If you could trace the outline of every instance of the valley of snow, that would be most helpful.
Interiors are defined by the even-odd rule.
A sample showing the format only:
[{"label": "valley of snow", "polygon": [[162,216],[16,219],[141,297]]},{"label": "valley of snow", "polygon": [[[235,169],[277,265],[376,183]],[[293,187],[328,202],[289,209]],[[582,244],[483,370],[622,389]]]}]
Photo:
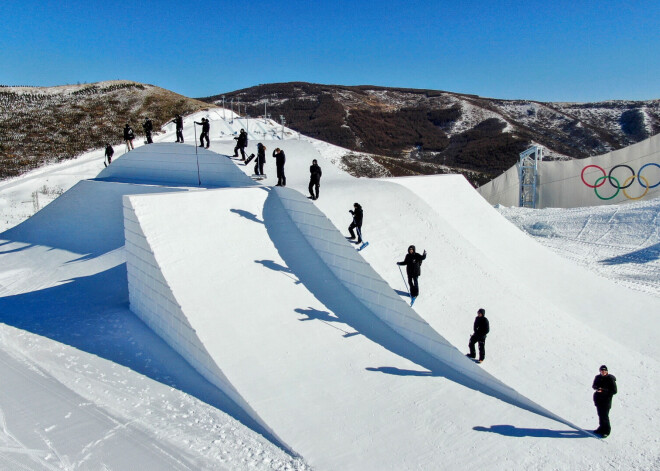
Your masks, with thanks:
[{"label": "valley of snow", "polygon": [[[0,469],[196,469],[658,469],[660,465],[659,383],[654,373],[660,361],[656,317],[660,311],[659,200],[571,210],[492,208],[458,175],[369,180],[352,178],[339,168],[343,149],[298,135],[266,120],[223,119],[222,109],[185,118],[185,144],[150,145],[125,155],[118,145],[107,176],[134,157],[180,152],[180,159],[193,159],[194,119],[211,118],[211,151],[249,175],[253,169],[232,158],[235,133],[243,126],[251,132],[248,153],[256,152],[256,141],[266,142],[268,178],[260,186],[205,189],[183,185],[102,179],[103,149],[69,161],[48,166],[0,184],[0,368],[3,380],[0,390]],[[391,287],[392,297],[408,302],[405,281],[395,262],[403,260],[408,244],[429,252],[420,277],[421,294],[409,316],[418,315],[428,330],[458,349],[458,356],[441,360],[375,317],[329,269],[311,242],[300,235],[277,202],[287,199],[316,221],[327,218],[329,238],[346,234],[354,201],[365,207],[364,237],[371,245],[358,255]],[[213,385],[129,309],[122,204],[122,196],[129,196],[168,283],[210,354],[240,396],[238,401]],[[611,414],[613,435],[602,441],[585,432],[598,426],[590,384],[604,362],[620,383]],[[477,308],[485,307],[491,326],[485,363],[476,365],[463,358]],[[324,168],[319,201],[305,201],[312,157]],[[275,167],[271,152],[277,145],[287,152],[287,189],[275,189]],[[153,139],[157,144],[175,141],[172,124]]]}]

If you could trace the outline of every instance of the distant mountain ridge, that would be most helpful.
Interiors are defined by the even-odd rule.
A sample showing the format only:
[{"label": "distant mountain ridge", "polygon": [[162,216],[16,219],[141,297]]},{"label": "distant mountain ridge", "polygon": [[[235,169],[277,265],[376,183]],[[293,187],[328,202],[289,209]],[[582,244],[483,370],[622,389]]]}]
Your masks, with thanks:
[{"label": "distant mountain ridge", "polygon": [[115,144],[122,142],[122,130],[126,122],[130,123],[137,135],[143,134],[141,124],[145,116],[151,117],[155,130],[173,118],[175,113],[187,114],[208,107],[207,104],[152,85],[128,81],[108,81],[91,84],[50,87],[32,87],[0,86],[0,178],[15,176],[49,162],[71,158],[91,149],[102,147],[108,142]]},{"label": "distant mountain ridge", "polygon": [[[581,158],[597,155],[635,143],[660,132],[660,100],[634,101],[617,100],[594,103],[547,103],[530,100],[503,100],[444,91],[366,86],[322,85],[300,82],[261,85],[223,94],[227,108],[232,99],[245,107],[250,115],[263,115],[265,103],[273,118],[285,117],[287,126],[304,134],[356,151],[376,154],[375,158],[394,175],[463,171],[474,183],[483,183],[512,166],[518,160],[518,154],[532,144],[545,145],[549,159]],[[216,105],[222,103],[222,94],[199,99]]]}]

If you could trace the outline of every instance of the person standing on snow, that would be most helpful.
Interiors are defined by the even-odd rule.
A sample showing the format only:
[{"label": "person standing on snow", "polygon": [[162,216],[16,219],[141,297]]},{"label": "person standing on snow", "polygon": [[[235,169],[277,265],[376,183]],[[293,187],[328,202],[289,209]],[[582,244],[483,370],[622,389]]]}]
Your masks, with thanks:
[{"label": "person standing on snow", "polygon": [[241,129],[238,137],[234,138],[237,142],[236,146],[234,150],[234,157],[238,157],[238,151],[240,150],[242,157],[242,161],[246,161],[245,152],[245,147],[247,147],[248,141],[248,136],[245,130]]},{"label": "person standing on snow", "polygon": [[183,133],[183,121],[182,117],[178,114],[177,115],[176,113],[175,118],[172,122],[175,124],[176,128],[176,135],[177,139],[176,142],[178,143],[182,143],[184,142]]},{"label": "person standing on snow", "polygon": [[273,156],[276,160],[276,166],[278,182],[276,186],[286,186],[286,179],[284,169],[286,159],[284,153],[281,149],[277,148],[273,151]]},{"label": "person standing on snow", "polygon": [[144,121],[142,126],[145,133],[147,142],[145,143],[149,144],[153,143],[152,136],[153,124],[151,120],[147,117],[145,117]]},{"label": "person standing on snow", "polygon": [[[199,147],[206,148],[208,149],[210,145],[209,139],[210,127],[210,123],[208,119],[202,118],[202,122],[194,122],[194,123],[202,126],[202,130],[200,134],[200,143]],[[206,140],[206,147],[204,144],[204,140]]]},{"label": "person standing on snow", "polygon": [[106,168],[112,161],[112,157],[114,154],[114,150],[110,143],[106,143],[105,153],[105,157],[107,160],[107,164],[105,161],[104,164]]},{"label": "person standing on snow", "polygon": [[616,378],[612,375],[608,373],[608,369],[606,365],[602,365],[599,370],[600,374],[595,377],[592,386],[595,391],[593,396],[593,400],[596,407],[599,420],[599,426],[593,433],[605,439],[611,432],[611,427],[609,417],[609,413],[612,403],[612,398],[617,392]]},{"label": "person standing on snow", "polygon": [[418,277],[421,275],[421,266],[422,262],[426,257],[426,251],[424,251],[422,255],[416,253],[414,245],[410,245],[405,260],[396,264],[401,266],[405,265],[407,273],[410,290],[411,301],[411,305],[417,297],[419,293]]},{"label": "person standing on snow", "polygon": [[[322,170],[318,164],[316,159],[314,159],[310,168],[310,180],[308,189],[310,194],[310,199],[314,200],[318,199],[319,195],[320,180],[322,175]],[[315,193],[313,192],[315,188]]]},{"label": "person standing on snow", "polygon": [[473,359],[476,359],[475,343],[478,343],[479,355],[478,363],[482,363],[485,358],[485,343],[486,337],[489,332],[489,322],[485,315],[485,309],[481,308],[477,311],[477,316],[475,319],[473,328],[474,332],[471,336],[469,342],[469,348],[470,352],[466,356]]},{"label": "person standing on snow", "polygon": [[128,151],[134,149],[133,141],[134,137],[134,132],[133,130],[127,122],[126,124],[123,131],[123,137],[126,144],[127,150]]},{"label": "person standing on snow", "polygon": [[356,243],[358,244],[362,243],[362,236],[361,229],[363,221],[363,210],[360,204],[356,202],[353,206],[354,208],[353,210],[349,210],[349,213],[352,214],[353,218],[352,222],[349,226],[348,230],[351,235],[348,239],[351,240],[355,239],[356,236],[353,230],[356,229],[357,235],[357,239]]},{"label": "person standing on snow", "polygon": [[257,143],[257,155],[255,163],[254,171],[255,175],[263,175],[263,167],[265,163],[266,159],[265,155],[266,147],[261,143]]}]

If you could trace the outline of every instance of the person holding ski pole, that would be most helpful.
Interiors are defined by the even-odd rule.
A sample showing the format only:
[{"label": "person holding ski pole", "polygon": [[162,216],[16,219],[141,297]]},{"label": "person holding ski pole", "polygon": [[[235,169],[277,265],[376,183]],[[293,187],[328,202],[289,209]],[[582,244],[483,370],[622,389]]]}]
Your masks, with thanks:
[{"label": "person holding ski pole", "polygon": [[[199,147],[206,148],[208,149],[210,144],[209,141],[210,123],[208,119],[202,117],[202,122],[194,122],[194,123],[202,126],[202,131],[200,134],[200,143]],[[204,140],[206,140],[206,147],[204,144]]]},{"label": "person holding ski pole", "polygon": [[354,240],[356,236],[353,230],[356,229],[357,235],[357,239],[356,244],[362,243],[362,234],[361,229],[363,221],[363,210],[360,204],[356,202],[353,206],[354,208],[353,210],[349,210],[349,212],[353,217],[352,223],[350,224],[348,229],[351,236],[347,238],[350,240]]},{"label": "person holding ski pole", "polygon": [[127,122],[126,124],[123,131],[123,137],[126,144],[127,150],[128,151],[134,149],[133,141],[134,137],[134,132],[133,130]]},{"label": "person holding ski pole", "polygon": [[[310,180],[308,188],[310,195],[310,199],[314,200],[318,199],[319,195],[320,180],[322,175],[322,170],[318,164],[316,159],[314,159],[310,168]],[[313,192],[315,188],[315,193]]]},{"label": "person holding ski pole", "polygon": [[596,407],[599,420],[599,426],[593,433],[601,438],[605,438],[611,433],[611,427],[609,417],[609,412],[611,408],[613,395],[617,394],[617,389],[616,378],[612,375],[608,373],[608,369],[606,365],[602,365],[599,370],[600,374],[595,377],[592,386],[595,391],[593,397],[594,403]]},{"label": "person holding ski pole", "polygon": [[406,270],[408,277],[408,281],[410,289],[411,305],[414,303],[419,293],[418,277],[421,275],[421,266],[422,262],[426,257],[426,251],[424,251],[422,255],[416,253],[414,245],[410,245],[405,258],[403,262],[397,262],[397,265],[402,266],[406,265]]},{"label": "person holding ski pole", "polygon": [[482,363],[485,358],[485,343],[486,337],[489,332],[489,322],[485,315],[485,309],[481,308],[477,312],[477,316],[475,319],[473,327],[474,332],[471,336],[469,342],[469,349],[470,351],[466,356],[472,359],[476,359],[475,343],[478,343],[479,353],[479,359],[475,362]]},{"label": "person holding ski pole", "polygon": [[104,162],[105,167],[107,167],[112,161],[112,157],[114,154],[114,150],[110,143],[106,143],[105,153],[105,157],[108,163]]}]

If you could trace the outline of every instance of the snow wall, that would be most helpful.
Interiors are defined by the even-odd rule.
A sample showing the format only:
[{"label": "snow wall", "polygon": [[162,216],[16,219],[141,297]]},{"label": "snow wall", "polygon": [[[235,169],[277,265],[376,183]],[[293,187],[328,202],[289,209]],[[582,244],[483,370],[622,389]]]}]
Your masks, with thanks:
[{"label": "snow wall", "polygon": [[[622,203],[628,201],[657,197],[660,193],[660,134],[633,145],[598,156],[568,161],[542,161],[539,165],[537,187],[537,208],[555,207],[566,208]],[[519,206],[519,187],[518,164],[477,190],[492,205]]]},{"label": "snow wall", "polygon": [[223,155],[202,148],[174,143],[157,143],[139,147],[124,156],[116,156],[111,165],[106,168],[98,175],[97,180],[156,184],[161,185],[195,187],[199,186],[208,188],[219,187],[254,186],[255,182],[235,165],[232,160]]},{"label": "snow wall", "polygon": [[287,448],[242,397],[223,373],[198,337],[195,329],[189,322],[163,274],[153,250],[140,226],[140,220],[130,198],[123,198],[126,265],[127,271],[130,309],[159,336],[210,382],[221,390],[261,426],[273,436],[277,444]]},{"label": "snow wall", "polygon": [[[210,306],[217,306],[217,296],[223,296],[213,280],[194,280],[181,274],[185,256],[205,260],[211,265],[219,265],[205,247],[215,237],[208,233],[210,215],[206,208],[219,206],[228,189],[175,195],[131,196],[124,198],[127,267],[131,310],[135,313],[198,371],[242,407],[250,416],[267,430],[271,430],[242,396],[240,390],[222,372],[224,358],[212,353],[217,350],[208,320],[215,317]],[[406,303],[395,292],[374,270],[317,207],[295,190],[284,188],[271,188],[264,203],[264,219],[274,211],[285,213],[291,224],[287,224],[308,242],[312,251],[355,298],[355,302],[367,307],[368,311],[398,334],[459,374],[475,382],[480,390],[522,408],[559,421],[574,428],[579,428],[523,396],[479,367],[439,334]],[[152,213],[154,207],[172,207],[183,202],[175,202],[172,198],[185,199],[190,224],[200,231],[198,241],[181,248],[181,254],[172,254],[178,245],[171,240],[170,230],[162,227]],[[210,284],[195,295],[191,295],[191,283],[195,285]],[[240,250],[250,253],[250,239]],[[248,192],[257,190],[245,188],[229,191]],[[189,275],[200,276],[200,266]],[[165,260],[165,273],[157,260]],[[247,193],[240,200],[252,199]]]}]

